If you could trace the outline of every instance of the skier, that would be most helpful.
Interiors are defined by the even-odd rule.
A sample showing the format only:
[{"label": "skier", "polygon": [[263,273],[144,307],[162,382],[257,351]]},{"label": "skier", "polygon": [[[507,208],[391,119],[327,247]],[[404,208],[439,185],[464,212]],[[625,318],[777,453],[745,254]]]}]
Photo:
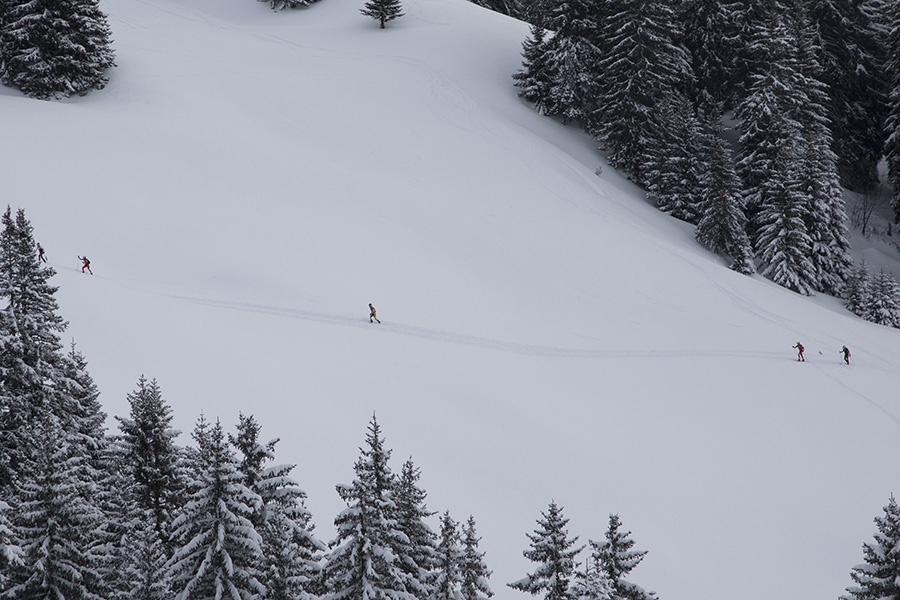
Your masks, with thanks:
[{"label": "skier", "polygon": [[840,351],[843,355],[846,364],[849,365],[850,363],[850,358],[851,354],[849,350],[845,344]]},{"label": "skier", "polygon": [[804,346],[798,341],[796,345],[791,347],[797,349],[798,353],[798,361],[805,361],[804,352]]},{"label": "skier", "polygon": [[379,319],[377,318],[376,314],[376,310],[374,306],[370,303],[369,302],[370,316],[370,323],[374,322],[381,323]]},{"label": "skier", "polygon": [[85,256],[84,257],[80,256],[77,257],[81,260],[82,260],[83,265],[81,270],[83,274],[84,273],[86,268],[90,274],[93,274],[90,267],[90,263],[89,259]]},{"label": "skier", "polygon": [[44,250],[39,242],[36,245],[38,253],[39,260],[44,262],[46,263],[47,261]]}]

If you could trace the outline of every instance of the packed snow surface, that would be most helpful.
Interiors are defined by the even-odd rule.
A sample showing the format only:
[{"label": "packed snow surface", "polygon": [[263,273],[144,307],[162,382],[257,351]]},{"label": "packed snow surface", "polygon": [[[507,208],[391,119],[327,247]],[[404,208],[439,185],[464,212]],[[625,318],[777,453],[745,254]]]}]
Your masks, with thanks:
[{"label": "packed snow surface", "polygon": [[[362,0],[324,0],[307,9],[278,13],[253,0],[104,0],[118,58],[108,87],[82,98],[42,103],[5,88],[0,93],[0,191],[4,203],[24,208],[55,270],[61,314],[71,322],[67,334],[87,357],[108,415],[128,415],[127,397],[142,374],[158,380],[185,444],[200,412],[232,429],[240,412],[257,416],[266,439],[279,437],[278,461],[294,463],[321,539],[334,537],[333,519],[344,507],[333,486],[350,481],[368,421],[377,413],[396,472],[409,455],[420,469],[430,508],[462,520],[474,514],[498,600],[527,597],[505,586],[534,568],[521,554],[541,512],[555,499],[581,541],[602,539],[610,513],[617,513],[647,557],[630,578],[666,600],[828,600],[841,594],[890,494],[900,491],[900,332],[864,322],[844,311],[836,298],[803,298],[760,278],[737,275],[694,242],[692,228],[648,206],[641,192],[604,164],[595,144],[572,127],[538,115],[517,98],[510,75],[518,69],[528,26],[460,0],[404,0],[405,15],[383,29],[359,13]],[[90,256],[95,275],[81,274],[77,254]],[[797,363],[792,344],[806,345],[807,363]],[[375,304],[382,324],[369,324],[367,303]],[[839,350],[848,344],[854,364],[844,366]]]}]

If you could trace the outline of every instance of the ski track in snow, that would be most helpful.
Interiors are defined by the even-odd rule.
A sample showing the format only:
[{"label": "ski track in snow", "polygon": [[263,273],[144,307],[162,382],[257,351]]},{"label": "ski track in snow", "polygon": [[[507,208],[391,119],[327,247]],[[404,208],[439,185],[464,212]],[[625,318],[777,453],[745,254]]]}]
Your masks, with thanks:
[{"label": "ski track in snow", "polygon": [[[670,350],[642,349],[606,350],[543,345],[508,341],[394,322],[371,324],[364,316],[330,313],[298,308],[167,293],[143,288],[114,277],[95,275],[96,280],[144,294],[149,294],[208,307],[363,329],[390,334],[532,357],[591,360],[640,358],[649,359],[714,357],[751,358],[785,361],[785,352],[688,350],[682,348]],[[842,381],[840,375],[842,371],[826,369],[824,364],[808,361],[821,374],[886,417],[900,429],[900,417],[872,398]],[[722,284],[710,276],[710,280],[744,310],[781,327],[788,326],[781,317],[746,300],[729,287]],[[83,276],[79,268],[50,261],[47,265],[57,270]],[[878,370],[891,370],[891,366],[886,364],[882,366],[868,365]],[[828,345],[823,339],[820,345]]]},{"label": "ski track in snow", "polygon": [[[376,329],[375,331],[398,335],[533,357],[572,359],[615,359],[638,358],[650,359],[716,357],[752,358],[782,361],[785,353],[738,351],[658,350],[651,349],[614,351],[584,348],[573,348],[513,342],[393,322],[378,324],[369,323],[364,317],[312,311],[296,308],[186,296],[166,295],[171,298],[205,306],[322,323],[347,327]],[[813,363],[814,367],[823,375],[885,416],[900,429],[900,418],[885,407],[865,394],[842,382],[835,371],[828,372],[823,365]]]},{"label": "ski track in snow", "polygon": [[167,297],[206,306],[330,324],[358,328],[372,328],[392,334],[453,344],[487,349],[527,356],[578,359],[643,358],[661,358],[709,356],[728,356],[766,358],[782,360],[779,356],[766,352],[713,351],[655,350],[650,349],[618,350],[614,351],[585,348],[572,348],[513,342],[393,322],[383,323],[377,327],[361,317],[250,303],[184,296],[168,295]]}]

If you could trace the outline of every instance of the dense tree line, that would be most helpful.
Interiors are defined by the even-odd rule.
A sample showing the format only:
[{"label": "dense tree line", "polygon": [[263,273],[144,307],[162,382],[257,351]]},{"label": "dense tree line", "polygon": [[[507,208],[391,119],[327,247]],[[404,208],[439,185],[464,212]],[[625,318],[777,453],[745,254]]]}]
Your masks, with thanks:
[{"label": "dense tree line", "polygon": [[[900,220],[900,58],[900,4],[882,0],[682,0],[675,2],[620,0],[546,0],[513,6],[509,13],[529,20],[533,26],[523,45],[523,67],[513,76],[520,95],[540,112],[578,123],[601,143],[610,164],[641,186],[660,209],[696,225],[697,240],[711,251],[730,257],[732,269],[742,273],[758,272],[801,295],[822,292],[846,296],[853,267],[850,257],[843,189],[869,193],[879,184],[877,165],[884,156],[893,185],[895,217]],[[730,152],[723,131],[726,122],[737,128],[736,152]]]}]

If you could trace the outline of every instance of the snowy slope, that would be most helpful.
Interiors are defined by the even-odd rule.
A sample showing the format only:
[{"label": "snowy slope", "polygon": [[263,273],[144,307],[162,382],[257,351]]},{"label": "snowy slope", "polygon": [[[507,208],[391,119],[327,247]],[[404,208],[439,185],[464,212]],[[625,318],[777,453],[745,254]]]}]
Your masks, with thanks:
[{"label": "snowy slope", "polygon": [[[517,99],[510,75],[518,68],[527,26],[459,0],[405,0],[405,16],[382,29],[359,13],[361,1],[325,0],[309,9],[277,13],[251,0],[106,0],[119,64],[107,89],[65,102],[40,102],[0,89],[0,198],[14,207],[24,207],[55,269],[62,315],[88,360],[109,415],[127,415],[126,397],[141,374],[158,379],[186,443],[199,412],[233,426],[239,411],[255,414],[266,436],[280,437],[279,459],[295,463],[321,537],[330,540],[341,503],[333,485],[349,481],[368,420],[376,411],[398,469],[408,455],[421,467],[430,508],[476,519],[497,599],[524,598],[504,585],[533,568],[521,555],[541,510],[555,498],[582,541],[601,538],[610,512],[618,512],[640,548],[651,551],[632,579],[668,600],[755,600],[760,597],[819,600],[840,595],[874,530],[872,519],[899,485],[895,443],[900,433],[900,332],[861,322],[828,297],[802,298],[761,279],[736,275],[693,242],[691,229],[648,206],[639,191],[602,163],[591,140],[536,113]],[[76,253],[91,257],[95,276],[80,274]],[[810,362],[796,364],[791,344],[804,342]],[[837,354],[843,343],[853,350],[855,365],[845,367]],[[367,322],[368,302],[378,307],[382,326]]]}]

